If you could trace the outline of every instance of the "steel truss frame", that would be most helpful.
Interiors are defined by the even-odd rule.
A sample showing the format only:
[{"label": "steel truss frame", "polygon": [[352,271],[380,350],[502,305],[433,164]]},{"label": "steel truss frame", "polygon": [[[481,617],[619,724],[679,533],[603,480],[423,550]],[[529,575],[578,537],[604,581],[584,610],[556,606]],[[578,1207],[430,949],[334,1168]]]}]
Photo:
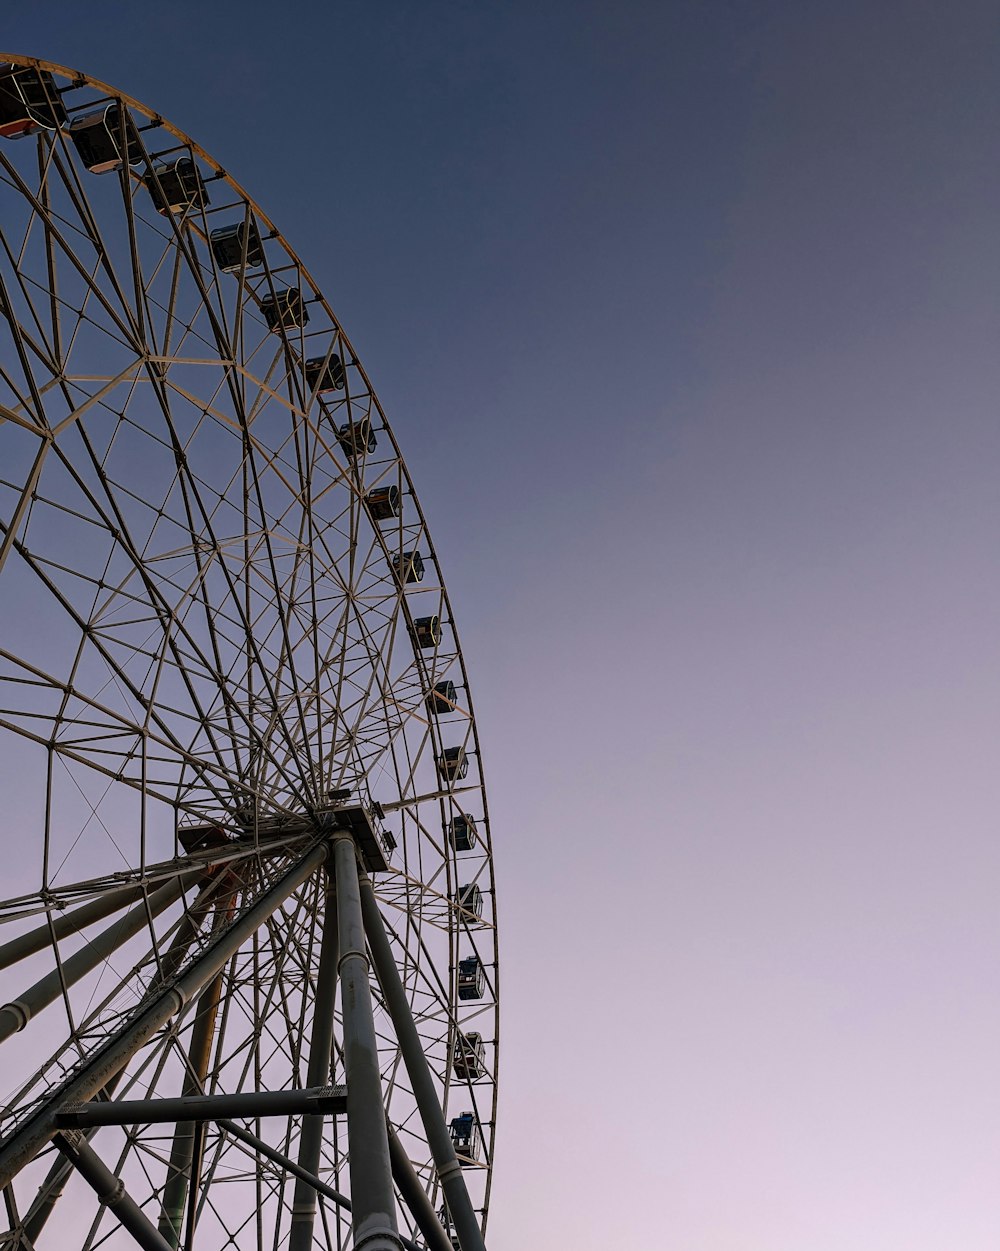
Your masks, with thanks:
[{"label": "steel truss frame", "polygon": [[[426,523],[391,429],[352,346],[315,283],[262,210],[201,147],[135,100],[73,70],[7,55],[0,62],[48,75],[71,120],[112,103],[134,121],[141,160],[99,177],[87,173],[68,131],[57,127],[0,149],[0,745],[16,764],[6,804],[16,828],[42,830],[10,873],[17,892],[0,904],[0,974],[17,978],[0,1009],[0,1040],[14,1085],[0,1119],[0,1177],[10,1226],[0,1245],[45,1249],[47,1223],[59,1205],[59,1246],[98,1247],[127,1235],[142,1246],[206,1248],[223,1239],[250,1247],[342,1247],[351,1220],[356,1246],[480,1250],[489,1207],[499,1037],[492,851],[477,733],[458,636]],[[328,798],[349,790],[394,836],[395,859],[372,866]],[[150,197],[177,156],[193,162],[210,199],[161,216]],[[211,232],[235,220],[260,234],[261,264],[221,270]],[[446,1118],[471,1108],[485,1139],[480,1159],[456,1159]],[[468,1028],[484,1034],[489,1053],[481,1076],[457,1078],[451,1056]],[[308,324],[267,327],[266,304],[292,291],[309,312]],[[487,991],[475,1002],[457,998],[458,959],[479,956]],[[342,388],[321,393],[308,361],[342,361]],[[460,851],[449,833],[454,817],[475,817],[479,840]],[[398,488],[399,515],[381,517],[369,497],[388,485]],[[469,777],[450,776],[438,761],[455,746],[467,753]],[[420,551],[428,574],[420,585],[402,580],[408,552]],[[435,645],[418,645],[415,619],[439,619]],[[470,912],[458,890],[473,883],[482,890],[483,912]],[[443,677],[455,681],[455,700],[432,696]],[[364,428],[378,436],[374,450],[354,432]],[[98,1199],[87,1215],[84,1184]]]}]

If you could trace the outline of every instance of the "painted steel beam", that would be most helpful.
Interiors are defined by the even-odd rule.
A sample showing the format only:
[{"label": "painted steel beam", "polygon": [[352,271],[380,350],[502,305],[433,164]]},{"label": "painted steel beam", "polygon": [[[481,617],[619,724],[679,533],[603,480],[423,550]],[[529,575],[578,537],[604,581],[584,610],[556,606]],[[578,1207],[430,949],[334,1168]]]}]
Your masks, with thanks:
[{"label": "painted steel beam", "polygon": [[62,1085],[56,1088],[34,1113],[0,1147],[0,1188],[6,1185],[56,1135],[58,1113],[93,1096],[175,1015],[222,969],[230,958],[267,918],[328,859],[329,843],[325,840],[311,848],[223,932],[207,946],[175,981],[136,1009],[129,1020],[96,1049]]},{"label": "painted steel beam", "polygon": [[397,1251],[402,1246],[397,1229],[393,1186],[375,1029],[360,895],[359,866],[352,836],[338,831],[333,834],[340,949],[339,967],[343,1024],[343,1048],[348,1092],[347,1109],[352,1191],[352,1222],[355,1247],[365,1246],[366,1251]]},{"label": "painted steel beam", "polygon": [[370,878],[364,874],[361,879],[361,903],[368,942],[377,975],[395,1030],[413,1093],[447,1202],[448,1209],[463,1251],[486,1251],[484,1241],[447,1126],[435,1082],[430,1070],[374,894]]},{"label": "painted steel beam", "polygon": [[63,962],[59,968],[54,969],[20,994],[16,999],[0,1007],[0,1043],[25,1028],[29,1020],[61,995],[64,986],[72,986],[95,968],[104,963],[116,950],[143,930],[150,921],[178,900],[190,878],[186,880],[180,876],[166,883]]},{"label": "painted steel beam", "polygon": [[[334,1026],[334,1015],[338,965],[340,952],[336,892],[333,882],[328,878],[324,895],[323,931],[313,1011],[313,1019],[306,1080],[309,1087],[315,1087],[330,1079]],[[313,1232],[316,1210],[316,1189],[299,1175],[294,1189],[288,1251],[310,1251],[313,1245]],[[322,1116],[307,1116],[303,1119],[299,1142],[298,1163],[302,1170],[313,1177],[320,1167],[324,1122]]]},{"label": "painted steel beam", "polygon": [[343,1113],[347,1110],[347,1092],[343,1085],[293,1090],[240,1092],[233,1094],[201,1095],[157,1099],[83,1103],[66,1107],[55,1114],[57,1127],[79,1129],[110,1125],[151,1124],[182,1122],[215,1121],[220,1119]]},{"label": "painted steel beam", "polygon": [[393,1128],[388,1125],[388,1140],[393,1178],[401,1196],[412,1214],[430,1251],[454,1251],[452,1242],[445,1231],[407,1154]]},{"label": "painted steel beam", "polygon": [[[219,1127],[293,1176],[307,1184],[319,1194],[344,1210],[352,1212],[352,1204],[349,1198],[328,1185],[316,1176],[310,1174],[293,1160],[269,1145],[251,1132],[231,1121],[219,1121]],[[400,1240],[406,1251],[426,1251],[420,1245],[406,1237],[400,1235]],[[448,1251],[453,1251],[449,1244]]]},{"label": "painted steel beam", "polygon": [[[50,946],[53,940],[59,941],[76,933],[143,898],[146,888],[139,884],[106,891],[72,911],[59,913],[34,929],[0,945],[0,971]],[[178,874],[178,879],[187,884],[194,884],[206,873],[205,865]]]}]

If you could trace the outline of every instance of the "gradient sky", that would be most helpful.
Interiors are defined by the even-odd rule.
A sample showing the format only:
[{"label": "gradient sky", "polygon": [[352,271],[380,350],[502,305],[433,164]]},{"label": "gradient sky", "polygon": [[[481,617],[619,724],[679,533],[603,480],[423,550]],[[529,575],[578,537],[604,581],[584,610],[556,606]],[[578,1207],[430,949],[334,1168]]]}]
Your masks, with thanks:
[{"label": "gradient sky", "polygon": [[643,1247],[685,1251],[993,1251],[1000,1243],[1000,993],[997,982],[1000,789],[1000,507],[998,171],[1000,8],[983,0],[546,3],[89,3],[22,4],[3,24],[6,49],[76,66],[137,96],[187,130],[258,198],[323,286],[372,376],[414,475],[449,583],[473,679],[495,824],[504,1001],[503,1085],[490,1249]]}]

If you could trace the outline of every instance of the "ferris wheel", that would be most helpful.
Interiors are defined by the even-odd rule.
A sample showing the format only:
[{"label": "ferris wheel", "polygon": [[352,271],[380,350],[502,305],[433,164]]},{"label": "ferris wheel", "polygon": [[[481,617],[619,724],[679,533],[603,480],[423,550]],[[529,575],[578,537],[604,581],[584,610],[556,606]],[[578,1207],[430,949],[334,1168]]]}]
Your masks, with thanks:
[{"label": "ferris wheel", "polygon": [[489,1207],[499,1041],[495,897],[487,801],[467,676],[436,554],[398,446],[360,361],[321,292],[261,207],[196,143],[137,101],[81,73],[7,54],[0,62],[0,734],[5,898],[0,903],[0,1174],[10,1249],[141,1247],[190,1251],[427,1248],[482,1251]]}]

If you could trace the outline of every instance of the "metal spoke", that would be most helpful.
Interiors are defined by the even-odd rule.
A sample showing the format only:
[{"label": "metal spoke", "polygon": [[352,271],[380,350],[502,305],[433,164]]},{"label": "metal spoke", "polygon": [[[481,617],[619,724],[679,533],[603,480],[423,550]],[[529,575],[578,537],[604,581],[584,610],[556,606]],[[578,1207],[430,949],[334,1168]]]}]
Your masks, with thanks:
[{"label": "metal spoke", "polygon": [[[0,739],[8,753],[12,823],[22,849],[0,908],[0,1030],[10,1074],[0,1122],[0,1175],[11,1238],[29,1250],[58,1206],[59,1245],[81,1249],[137,1241],[146,1246],[344,1251],[352,1231],[386,1247],[479,1250],[488,1218],[496,1112],[497,948],[489,821],[467,676],[435,550],[395,437],[353,348],[319,289],[260,205],[193,141],[132,98],[70,70],[9,56],[0,65],[51,111],[21,143],[0,145],[0,634]],[[444,1163],[449,1187],[464,1177],[467,1206],[441,1212],[442,1150],[471,1112],[478,1138]],[[380,919],[382,979],[373,977],[358,916],[359,863]],[[335,842],[340,860],[336,905],[327,860]]]}]

